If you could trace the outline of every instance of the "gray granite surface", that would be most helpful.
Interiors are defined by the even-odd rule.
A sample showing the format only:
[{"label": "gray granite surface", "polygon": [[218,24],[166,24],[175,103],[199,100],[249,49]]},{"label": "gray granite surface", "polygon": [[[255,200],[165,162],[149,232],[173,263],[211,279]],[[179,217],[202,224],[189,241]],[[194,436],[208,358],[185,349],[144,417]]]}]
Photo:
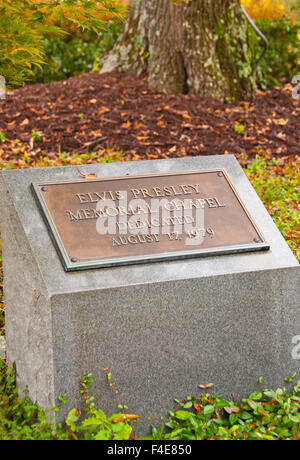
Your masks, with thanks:
[{"label": "gray granite surface", "polygon": [[[84,373],[91,372],[95,380],[93,387],[97,406],[109,412],[116,410],[118,401],[105,380],[104,368],[109,368],[120,392],[120,396],[131,412],[145,416],[150,413],[160,415],[173,407],[173,399],[199,393],[198,384],[215,383],[214,391],[229,396],[233,393],[239,397],[257,388],[258,377],[262,376],[266,386],[282,386],[282,378],[299,369],[299,361],[292,358],[292,338],[300,333],[300,272],[298,263],[238,164],[234,156],[213,156],[170,160],[131,162],[83,166],[80,171],[105,176],[218,168],[226,169],[270,247],[268,252],[230,255],[110,268],[67,274],[63,269],[29,188],[32,182],[78,178],[77,167],[34,169],[18,171],[1,171],[0,176],[0,191],[1,231],[4,265],[4,292],[6,304],[6,335],[9,361],[16,361],[20,388],[28,387],[32,398],[44,405],[52,404],[58,395],[67,392],[68,400],[65,410],[82,405],[79,381]],[[140,431],[146,431],[146,421]]]}]

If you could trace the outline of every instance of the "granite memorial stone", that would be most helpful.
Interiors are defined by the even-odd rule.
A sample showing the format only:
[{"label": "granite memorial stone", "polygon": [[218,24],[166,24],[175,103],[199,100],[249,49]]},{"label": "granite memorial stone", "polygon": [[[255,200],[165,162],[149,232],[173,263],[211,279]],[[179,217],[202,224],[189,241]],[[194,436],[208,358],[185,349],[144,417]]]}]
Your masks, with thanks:
[{"label": "granite memorial stone", "polygon": [[[67,404],[63,411],[84,405],[80,393],[80,379],[86,373],[92,373],[94,380],[92,390],[97,407],[109,413],[117,410],[118,401],[107,383],[104,368],[109,368],[118,387],[120,396],[131,412],[143,417],[149,414],[160,415],[173,408],[173,399],[197,393],[198,384],[214,383],[214,391],[228,397],[232,395],[243,396],[257,388],[258,378],[262,375],[265,387],[281,386],[283,377],[299,370],[299,361],[295,358],[293,338],[300,335],[300,277],[299,264],[249,182],[234,156],[218,156],[81,166],[81,170],[88,175],[97,175],[90,181],[80,181],[77,167],[0,171],[0,186],[1,234],[4,268],[4,294],[6,306],[6,337],[8,362],[16,361],[20,391],[28,387],[30,398],[46,407],[55,403],[60,394],[67,393]],[[170,221],[171,228],[160,242],[139,240],[136,234],[128,241],[128,227],[102,244],[107,235],[101,234],[103,211],[101,193],[110,191],[112,202],[120,200],[115,193],[129,188],[135,191],[131,199],[146,201],[148,208],[151,199],[171,198],[170,186],[178,192],[177,200],[190,200],[190,221]],[[189,239],[200,238],[198,246],[189,248],[182,258],[169,256],[177,243],[175,252],[184,250],[180,232],[174,232],[174,225],[194,224],[193,212],[204,209],[204,224],[188,235]],[[223,181],[228,179],[232,184],[230,202],[228,185],[217,193],[207,181],[207,189],[201,188],[204,171],[224,172]],[[73,184],[67,199],[56,189],[66,182]],[[163,181],[180,174],[180,180],[173,184]],[[99,227],[91,242],[91,229],[100,220]],[[102,264],[101,248],[106,260],[114,259],[114,264]],[[127,215],[123,208],[122,217],[131,222],[133,215]],[[194,171],[196,180],[182,178]],[[153,183],[153,175],[163,176],[159,183]],[[51,193],[53,185],[53,193],[48,200],[37,195]],[[138,264],[137,257],[149,259]],[[112,186],[111,178],[120,177]],[[230,214],[235,205],[237,214]],[[201,244],[206,251],[202,258]],[[55,195],[57,204],[50,203]],[[65,247],[65,259],[60,254]],[[161,260],[152,263],[157,255]],[[61,237],[62,247],[56,243]],[[228,251],[219,251],[220,246]]]}]

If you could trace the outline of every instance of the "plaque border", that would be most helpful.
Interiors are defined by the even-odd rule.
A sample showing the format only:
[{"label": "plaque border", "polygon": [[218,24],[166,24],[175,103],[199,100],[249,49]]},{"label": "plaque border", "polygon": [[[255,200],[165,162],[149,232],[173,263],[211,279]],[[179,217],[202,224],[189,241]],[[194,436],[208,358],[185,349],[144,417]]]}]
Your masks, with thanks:
[{"label": "plaque border", "polygon": [[[69,179],[58,181],[48,181],[41,183],[31,183],[30,187],[54,245],[65,271],[68,272],[97,269],[119,266],[130,265],[195,258],[234,254],[263,251],[269,250],[270,246],[266,241],[260,230],[251,215],[244,201],[236,189],[226,169],[222,168],[193,170],[143,174],[134,175],[128,174],[121,176],[111,176],[99,177],[88,179]],[[66,250],[44,198],[41,188],[53,185],[61,185],[65,184],[120,180],[132,178],[142,178],[172,176],[177,176],[206,173],[217,173],[219,172],[223,173],[227,181],[251,223],[262,241],[259,243],[254,242],[242,245],[238,244],[234,245],[227,245],[222,247],[206,249],[190,249],[152,255],[141,255],[121,257],[116,257],[109,259],[99,259],[91,261],[83,261],[73,262]]]}]

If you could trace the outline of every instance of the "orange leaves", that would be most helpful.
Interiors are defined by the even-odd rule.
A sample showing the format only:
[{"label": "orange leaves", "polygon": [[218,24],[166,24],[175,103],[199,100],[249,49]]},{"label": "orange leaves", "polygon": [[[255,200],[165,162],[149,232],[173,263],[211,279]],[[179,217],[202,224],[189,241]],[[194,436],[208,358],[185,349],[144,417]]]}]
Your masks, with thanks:
[{"label": "orange leaves", "polygon": [[97,175],[95,174],[89,174],[87,175],[83,173],[78,169],[77,169],[79,174],[87,180],[97,178]]},{"label": "orange leaves", "polygon": [[131,126],[131,124],[129,120],[128,120],[122,124],[121,127],[123,129],[129,129]]},{"label": "orange leaves", "polygon": [[200,383],[199,388],[204,389],[208,389],[213,387],[215,385],[212,383],[210,383],[205,385],[201,384]]},{"label": "orange leaves", "polygon": [[288,9],[284,0],[242,0],[243,5],[249,14],[253,19],[269,19],[280,18],[286,14],[292,16]]},{"label": "orange leaves", "polygon": [[[13,103],[1,107],[0,129],[10,141],[0,142],[1,153],[0,165],[13,161],[14,167],[51,166],[66,164],[96,163],[114,155],[118,151],[117,160],[136,160],[215,154],[224,154],[247,155],[251,158],[258,153],[267,157],[289,155],[294,156],[300,153],[300,139],[298,127],[300,108],[292,98],[291,87],[287,85],[259,93],[252,100],[226,104],[215,101],[207,101],[194,95],[186,96],[167,96],[150,90],[145,79],[123,74],[120,76],[91,73],[76,79],[72,79],[66,84],[57,81],[54,92],[51,86],[45,85],[37,90],[30,85],[25,90],[17,90],[10,96]],[[32,130],[44,133],[43,140],[30,144]],[[239,134],[234,128],[236,124],[245,127],[244,135]],[[127,100],[126,104],[122,104],[122,98]],[[26,150],[28,155],[22,155]]]},{"label": "orange leaves", "polygon": [[135,419],[139,418],[141,417],[137,415],[127,414],[120,414],[120,416],[113,419],[113,423],[126,422],[126,421],[137,420]]},{"label": "orange leaves", "polygon": [[266,92],[258,91],[257,93],[256,91],[255,97],[258,98],[266,97],[267,95],[267,93]]},{"label": "orange leaves", "polygon": [[29,120],[30,119],[26,118],[21,122],[20,126],[25,126],[29,124]]},{"label": "orange leaves", "polygon": [[136,122],[131,123],[130,120],[128,120],[126,121],[125,122],[121,124],[121,128],[124,129],[128,129],[132,128],[133,130],[137,130],[143,127],[142,126],[140,123]]},{"label": "orange leaves", "polygon": [[110,112],[110,109],[104,106],[102,106],[102,107],[99,111],[98,109],[98,114],[100,115]]},{"label": "orange leaves", "polygon": [[157,122],[157,126],[161,127],[162,128],[166,128],[167,126],[165,122],[161,119],[160,118]]},{"label": "orange leaves", "polygon": [[279,119],[273,119],[273,123],[276,125],[281,126],[285,126],[289,123],[289,119],[285,119],[281,118]]},{"label": "orange leaves", "polygon": [[185,112],[181,113],[182,118],[192,121],[193,119],[193,117],[189,115],[187,111],[183,111]]},{"label": "orange leaves", "polygon": [[11,55],[17,54],[18,52],[23,51],[27,52],[27,49],[23,48],[17,48],[11,51]]}]

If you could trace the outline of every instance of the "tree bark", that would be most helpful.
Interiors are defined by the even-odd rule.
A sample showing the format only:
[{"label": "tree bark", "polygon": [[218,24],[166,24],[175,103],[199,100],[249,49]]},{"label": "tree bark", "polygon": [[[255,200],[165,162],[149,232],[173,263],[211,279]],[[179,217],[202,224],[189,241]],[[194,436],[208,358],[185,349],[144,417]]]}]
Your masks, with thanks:
[{"label": "tree bark", "polygon": [[239,0],[193,0],[175,5],[169,0],[131,0],[128,17],[123,32],[112,51],[101,62],[101,72],[131,70],[138,72],[146,69],[148,73],[148,80],[150,87],[167,94],[193,92],[205,97],[235,100],[251,97],[255,84],[253,74],[253,61],[247,23],[241,11]]}]

